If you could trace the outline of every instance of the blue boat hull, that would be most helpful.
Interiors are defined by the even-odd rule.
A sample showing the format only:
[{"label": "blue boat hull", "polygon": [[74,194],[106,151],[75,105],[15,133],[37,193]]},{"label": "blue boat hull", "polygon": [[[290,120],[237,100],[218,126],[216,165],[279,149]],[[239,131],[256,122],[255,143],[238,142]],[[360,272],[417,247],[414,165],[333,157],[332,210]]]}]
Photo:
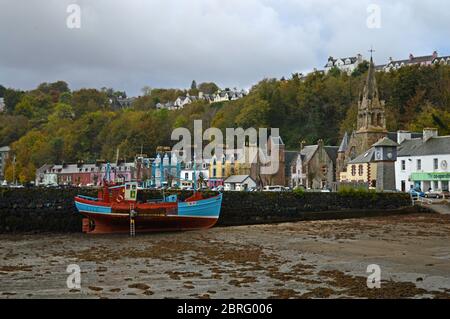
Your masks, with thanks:
[{"label": "blue boat hull", "polygon": [[[172,205],[162,209],[160,204],[157,209],[143,209],[139,210],[139,203],[136,207],[137,215],[134,219],[136,232],[150,232],[173,231],[190,230],[210,228],[216,224],[220,215],[222,200],[222,193],[215,197],[194,201],[173,203]],[[99,234],[110,233],[128,233],[130,228],[130,217],[129,210],[120,210],[115,208],[114,205],[110,206],[91,200],[85,198],[77,197],[75,200],[76,207],[80,213],[86,217],[83,223],[83,232]]]}]

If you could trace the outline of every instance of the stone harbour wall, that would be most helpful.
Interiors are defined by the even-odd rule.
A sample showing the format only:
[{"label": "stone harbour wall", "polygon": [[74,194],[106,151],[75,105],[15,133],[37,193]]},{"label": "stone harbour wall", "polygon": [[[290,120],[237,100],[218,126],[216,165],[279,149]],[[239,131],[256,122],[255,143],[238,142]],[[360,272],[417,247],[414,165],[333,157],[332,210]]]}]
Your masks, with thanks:
[{"label": "stone harbour wall", "polygon": [[[254,224],[288,222],[292,221],[336,219],[388,215],[418,212],[411,205],[409,194],[393,193],[356,193],[352,194],[330,193],[308,193],[298,194],[290,192],[275,193],[256,192],[252,193],[240,192],[225,192],[218,226],[250,225]],[[74,197],[78,194],[96,197],[96,190],[90,189],[68,188],[62,189],[44,188],[14,189],[0,188],[0,233],[41,232],[81,232],[81,216],[76,211],[74,204]],[[143,191],[139,193],[142,200],[163,197],[160,191]],[[191,192],[166,192],[166,195],[173,193],[178,193],[181,198],[191,196]],[[214,193],[206,193],[208,197]]]}]

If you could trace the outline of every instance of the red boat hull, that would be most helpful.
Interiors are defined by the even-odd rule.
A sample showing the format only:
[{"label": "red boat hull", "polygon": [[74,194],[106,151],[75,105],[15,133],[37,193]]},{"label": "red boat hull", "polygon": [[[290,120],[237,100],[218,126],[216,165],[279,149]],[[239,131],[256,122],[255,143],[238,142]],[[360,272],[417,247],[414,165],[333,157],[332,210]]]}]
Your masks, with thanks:
[{"label": "red boat hull", "polygon": [[[136,233],[153,232],[182,231],[212,228],[217,222],[218,218],[201,218],[193,217],[171,216],[139,216],[135,218],[135,229]],[[101,214],[92,214],[84,213],[83,215],[88,218],[83,219],[83,232],[93,234],[130,233],[130,220],[128,215],[105,216]]]}]

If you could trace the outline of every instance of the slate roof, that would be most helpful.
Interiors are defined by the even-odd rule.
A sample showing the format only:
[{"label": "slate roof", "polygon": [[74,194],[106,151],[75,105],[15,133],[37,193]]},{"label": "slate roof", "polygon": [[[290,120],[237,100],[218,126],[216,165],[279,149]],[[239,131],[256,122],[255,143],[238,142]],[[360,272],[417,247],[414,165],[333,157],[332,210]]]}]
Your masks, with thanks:
[{"label": "slate roof", "polygon": [[430,61],[434,60],[434,56],[432,55],[428,55],[426,56],[414,57],[406,59],[400,60],[391,61],[387,64],[389,65],[393,65],[397,64],[401,65],[402,63],[406,65],[411,64],[416,64]]},{"label": "slate roof", "polygon": [[319,146],[317,145],[308,145],[310,146],[306,146],[301,150],[302,162],[308,162],[313,156],[318,149]]},{"label": "slate roof", "polygon": [[244,180],[250,179],[248,178],[253,179],[248,175],[234,175],[229,177],[223,182],[226,183],[242,183],[246,181]]},{"label": "slate roof", "polygon": [[337,156],[338,150],[339,148],[336,146],[324,146],[324,149],[327,154],[334,164],[335,163],[336,163]]},{"label": "slate roof", "polygon": [[416,139],[406,140],[399,146],[398,151],[398,157],[413,156],[439,155],[445,155],[450,154],[450,136],[446,136],[442,137],[434,137],[425,142],[421,139]]},{"label": "slate roof", "polygon": [[374,149],[373,147],[363,154],[360,155],[348,163],[351,164],[358,164],[369,163],[374,162],[375,156],[375,147]]},{"label": "slate roof", "polygon": [[341,153],[345,152],[347,150],[349,141],[349,137],[347,132],[345,132],[345,134],[339,147],[338,152]]},{"label": "slate roof", "polygon": [[384,137],[384,138],[380,140],[373,145],[375,147],[385,146],[389,147],[393,147],[398,146],[398,143],[397,143],[390,139],[386,137]]},{"label": "slate roof", "polygon": [[291,169],[290,169],[294,161],[296,161],[297,157],[300,153],[301,152],[295,151],[285,151],[285,176],[290,176]]}]

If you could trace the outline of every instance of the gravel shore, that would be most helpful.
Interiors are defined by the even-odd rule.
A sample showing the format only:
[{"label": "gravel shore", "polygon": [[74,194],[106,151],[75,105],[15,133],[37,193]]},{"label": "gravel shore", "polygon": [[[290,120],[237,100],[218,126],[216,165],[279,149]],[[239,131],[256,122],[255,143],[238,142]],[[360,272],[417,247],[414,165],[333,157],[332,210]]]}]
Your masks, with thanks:
[{"label": "gravel shore", "polygon": [[[0,298],[450,298],[450,216],[421,214],[334,221],[318,221],[268,225],[216,228],[204,231],[139,235],[135,238],[119,235],[98,236],[49,234],[45,235],[0,235]],[[371,263],[381,266],[381,289],[368,289],[366,283],[368,274],[366,270]],[[68,288],[66,281],[69,275],[66,271],[70,264],[77,264],[81,270],[81,290]]]}]

